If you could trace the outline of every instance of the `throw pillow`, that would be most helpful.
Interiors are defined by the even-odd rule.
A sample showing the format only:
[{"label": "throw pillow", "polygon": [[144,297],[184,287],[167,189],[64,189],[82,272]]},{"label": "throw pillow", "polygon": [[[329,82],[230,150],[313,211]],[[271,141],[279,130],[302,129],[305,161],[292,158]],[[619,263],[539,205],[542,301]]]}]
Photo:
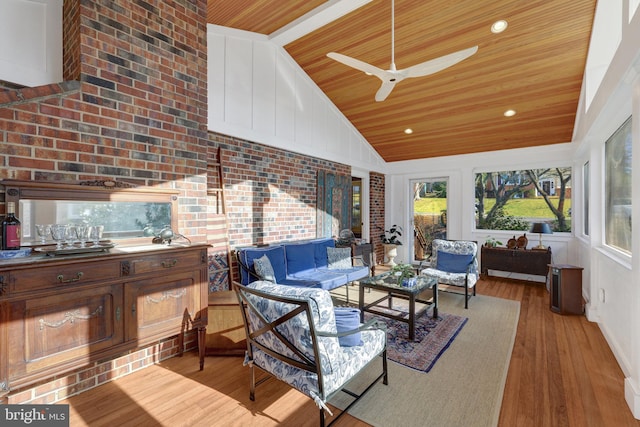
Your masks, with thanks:
[{"label": "throw pillow", "polygon": [[351,254],[351,248],[335,248],[327,247],[328,269],[348,269],[352,267]]},{"label": "throw pillow", "polygon": [[473,259],[473,254],[454,254],[446,252],[438,251],[437,254],[437,262],[436,269],[439,270],[452,273],[466,273],[469,265]]},{"label": "throw pillow", "polygon": [[254,259],[253,263],[256,274],[263,280],[269,281],[275,283],[276,283],[275,274],[271,263],[269,259],[265,254],[262,257]]},{"label": "throw pillow", "polygon": [[[360,310],[355,308],[347,307],[334,307],[334,311],[336,322],[336,326],[338,333],[344,332],[356,329],[360,326]],[[360,331],[343,337],[339,337],[339,344],[346,347],[363,345]]]}]

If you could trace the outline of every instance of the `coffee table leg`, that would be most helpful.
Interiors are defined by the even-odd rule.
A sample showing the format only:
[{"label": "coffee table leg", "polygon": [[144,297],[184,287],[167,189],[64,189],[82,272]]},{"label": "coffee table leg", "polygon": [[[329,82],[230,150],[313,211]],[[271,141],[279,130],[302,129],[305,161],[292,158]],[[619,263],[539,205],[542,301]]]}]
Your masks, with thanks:
[{"label": "coffee table leg", "polygon": [[363,311],[364,305],[364,290],[365,286],[363,284],[359,284],[359,300],[360,320],[361,323],[364,323],[364,309]]},{"label": "coffee table leg", "polygon": [[433,311],[433,318],[437,318],[438,316],[438,286],[437,282],[436,282],[433,287],[433,302],[434,306]]},{"label": "coffee table leg", "polygon": [[409,300],[409,341],[413,341],[415,337],[415,295],[411,293]]}]

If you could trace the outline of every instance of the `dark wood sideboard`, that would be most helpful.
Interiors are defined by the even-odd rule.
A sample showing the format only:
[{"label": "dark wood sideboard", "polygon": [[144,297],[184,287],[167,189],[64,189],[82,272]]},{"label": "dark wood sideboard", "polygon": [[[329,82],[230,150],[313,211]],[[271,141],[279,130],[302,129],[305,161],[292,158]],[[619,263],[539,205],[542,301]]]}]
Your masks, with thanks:
[{"label": "dark wood sideboard", "polygon": [[488,276],[489,270],[493,270],[517,273],[543,276],[547,276],[551,262],[551,249],[542,250],[534,249],[513,249],[498,247],[488,247],[483,245],[481,248],[481,273]]},{"label": "dark wood sideboard", "polygon": [[0,261],[0,399],[13,390],[69,372],[90,362],[122,354],[177,334],[181,350],[185,331],[194,329],[198,331],[201,369],[204,361],[204,344],[207,322],[207,296],[208,290],[207,245],[197,244],[186,246],[157,244],[146,247],[117,247],[108,252],[52,257],[36,256]]}]

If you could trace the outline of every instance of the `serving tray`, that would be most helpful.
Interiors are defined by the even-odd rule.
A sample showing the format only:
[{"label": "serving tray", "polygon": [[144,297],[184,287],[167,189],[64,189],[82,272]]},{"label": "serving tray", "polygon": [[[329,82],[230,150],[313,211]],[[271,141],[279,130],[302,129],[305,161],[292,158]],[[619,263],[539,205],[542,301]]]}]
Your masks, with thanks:
[{"label": "serving tray", "polygon": [[90,244],[90,245],[83,247],[78,246],[80,245],[66,246],[61,249],[55,249],[57,248],[54,246],[37,247],[34,251],[39,252],[49,256],[81,254],[90,253],[102,252],[107,251],[115,246],[115,244],[108,242],[102,242],[97,245]]}]

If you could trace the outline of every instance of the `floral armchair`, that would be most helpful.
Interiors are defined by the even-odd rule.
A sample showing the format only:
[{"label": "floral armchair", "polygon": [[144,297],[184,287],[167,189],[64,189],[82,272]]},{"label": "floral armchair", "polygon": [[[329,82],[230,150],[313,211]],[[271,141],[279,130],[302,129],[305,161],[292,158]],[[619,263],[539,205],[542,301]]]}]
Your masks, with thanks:
[{"label": "floral armchair", "polygon": [[[312,398],[320,409],[320,425],[325,426],[325,411],[333,415],[326,403],[341,390],[355,398],[329,425],[333,424],[344,414],[381,379],[387,385],[386,331],[372,322],[361,324],[354,329],[338,333],[333,305],[329,292],[323,289],[286,286],[266,281],[257,281],[245,286],[235,282],[233,286],[241,305],[247,340],[247,350],[244,363],[251,368],[250,400],[255,400],[255,388],[269,376],[256,382],[255,368],[259,368]],[[364,367],[376,360],[381,356],[382,371],[359,396],[344,388]],[[341,345],[341,338],[360,334],[355,344]]]},{"label": "floral armchair", "polygon": [[439,283],[460,287],[464,288],[465,302],[465,309],[468,309],[468,302],[471,297],[469,292],[471,289],[475,297],[476,291],[475,285],[479,277],[477,255],[478,250],[477,243],[472,241],[435,239],[432,242],[432,254],[429,260],[430,265],[426,268],[423,268],[422,263],[419,268],[420,274],[435,277]]}]

